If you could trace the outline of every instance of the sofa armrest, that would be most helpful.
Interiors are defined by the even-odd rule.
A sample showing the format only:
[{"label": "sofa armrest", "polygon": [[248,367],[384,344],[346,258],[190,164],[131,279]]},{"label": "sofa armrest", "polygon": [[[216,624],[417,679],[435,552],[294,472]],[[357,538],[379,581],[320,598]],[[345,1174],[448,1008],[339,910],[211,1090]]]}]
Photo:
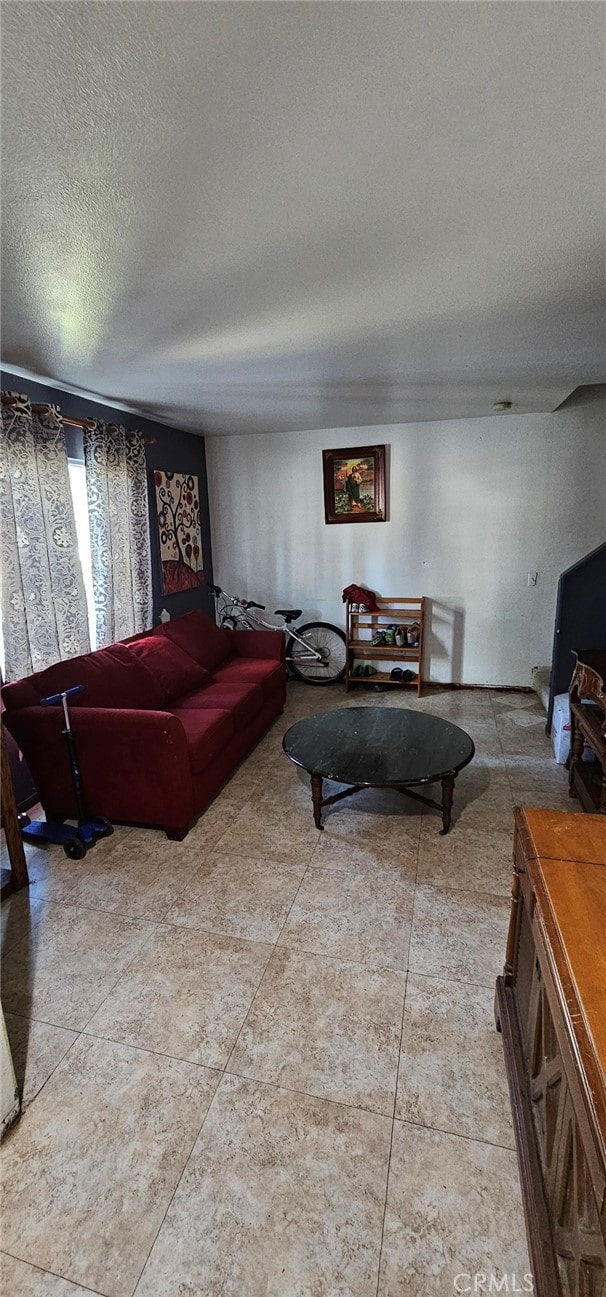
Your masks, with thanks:
[{"label": "sofa armrest", "polygon": [[250,630],[235,630],[226,632],[229,636],[233,649],[233,655],[246,658],[285,661],[286,643],[286,636],[280,631]]},{"label": "sofa armrest", "polygon": [[[178,718],[164,711],[78,707],[70,712],[86,803],[91,812],[105,814],[110,818],[162,824],[183,825],[194,813],[193,789],[185,731]],[[67,753],[63,734],[63,717],[60,708],[29,707],[11,713],[9,727],[26,758],[46,813],[74,813],[75,806]]]}]

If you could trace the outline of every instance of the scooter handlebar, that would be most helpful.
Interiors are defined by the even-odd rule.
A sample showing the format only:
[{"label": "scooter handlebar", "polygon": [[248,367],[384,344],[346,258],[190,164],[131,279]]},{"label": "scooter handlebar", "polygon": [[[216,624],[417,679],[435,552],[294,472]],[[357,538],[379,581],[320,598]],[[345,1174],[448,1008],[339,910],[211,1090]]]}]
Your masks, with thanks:
[{"label": "scooter handlebar", "polygon": [[50,696],[48,696],[40,700],[40,705],[43,706],[60,705],[64,699],[83,692],[85,687],[81,685],[78,685],[66,690]]}]

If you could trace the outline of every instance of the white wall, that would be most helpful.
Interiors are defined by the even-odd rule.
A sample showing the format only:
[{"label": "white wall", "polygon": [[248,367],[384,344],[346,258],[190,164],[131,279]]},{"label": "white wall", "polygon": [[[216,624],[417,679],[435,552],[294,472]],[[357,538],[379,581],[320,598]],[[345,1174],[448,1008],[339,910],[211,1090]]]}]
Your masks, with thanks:
[{"label": "white wall", "polygon": [[[555,414],[498,417],[395,426],[206,438],[215,580],[232,592],[275,606],[302,606],[306,619],[321,618],[343,625],[342,589],[351,582],[364,584],[383,595],[427,595],[432,601],[429,677],[436,681],[529,686],[532,667],[550,663],[557,580],[560,572],[606,539],[606,388],[583,389]],[[388,450],[388,522],[370,524],[324,525],[321,449],[384,443]],[[538,585],[528,589],[526,573],[538,571]]]},{"label": "white wall", "polygon": [[3,1012],[0,1007],[0,1136],[4,1133],[17,1117],[20,1111],[20,1105],[19,1094],[16,1082],[9,1042]]}]

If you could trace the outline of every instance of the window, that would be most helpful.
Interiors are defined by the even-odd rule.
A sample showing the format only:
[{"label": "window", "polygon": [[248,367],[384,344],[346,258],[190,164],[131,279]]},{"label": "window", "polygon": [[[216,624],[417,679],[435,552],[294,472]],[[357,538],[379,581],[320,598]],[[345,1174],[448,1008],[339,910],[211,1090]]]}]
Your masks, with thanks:
[{"label": "window", "polygon": [[69,457],[68,464],[70,483],[73,501],[78,548],[82,571],[87,602],[90,639],[92,649],[96,648],[96,621],[93,586],[87,494],[85,468],[83,460]]},{"label": "window", "polygon": [[[96,630],[96,621],[93,586],[85,468],[82,447],[82,434],[80,429],[68,429],[66,439],[69,453],[68,462],[69,477],[73,501],[78,549],[86,595],[90,641],[92,650],[97,647]],[[0,671],[4,679],[5,658],[2,625],[2,620],[0,616]]]}]

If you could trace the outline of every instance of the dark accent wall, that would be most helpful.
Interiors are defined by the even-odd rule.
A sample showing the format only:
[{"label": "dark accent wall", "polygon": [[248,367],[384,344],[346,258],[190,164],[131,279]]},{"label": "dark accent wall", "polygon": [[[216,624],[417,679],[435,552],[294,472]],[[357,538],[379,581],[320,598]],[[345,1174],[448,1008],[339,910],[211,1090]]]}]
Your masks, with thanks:
[{"label": "dark accent wall", "polygon": [[548,716],[548,729],[551,725],[554,698],[560,693],[567,692],[575,665],[573,650],[606,650],[606,544],[602,544],[560,575],[558,586]]},{"label": "dark accent wall", "polygon": [[161,610],[164,606],[173,618],[198,607],[214,616],[214,601],[205,586],[170,596],[163,595],[153,473],[157,469],[197,474],[199,481],[204,569],[206,580],[212,582],[212,560],[205,450],[203,438],[81,396],[38,383],[4,370],[0,375],[2,389],[26,394],[33,402],[57,404],[63,415],[75,418],[96,418],[111,423],[119,423],[128,428],[141,430],[145,437],[155,439],[155,444],[146,444],[153,582],[153,606],[154,622],[158,621]]}]

